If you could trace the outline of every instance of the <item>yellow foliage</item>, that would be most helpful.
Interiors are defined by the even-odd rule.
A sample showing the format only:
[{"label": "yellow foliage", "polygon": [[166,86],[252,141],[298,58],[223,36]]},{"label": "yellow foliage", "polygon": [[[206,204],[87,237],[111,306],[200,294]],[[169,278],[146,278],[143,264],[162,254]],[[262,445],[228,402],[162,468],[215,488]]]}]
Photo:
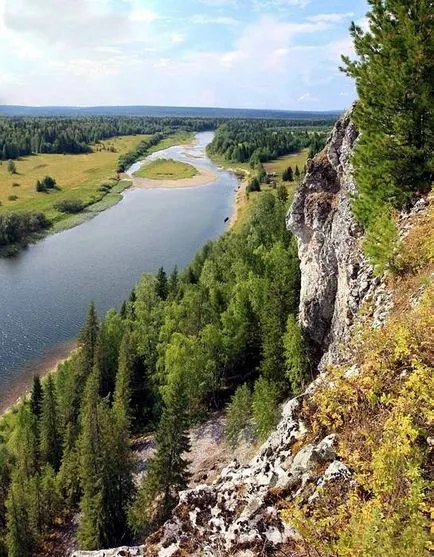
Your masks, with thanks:
[{"label": "yellow foliage", "polygon": [[328,370],[329,383],[324,383],[305,404],[305,417],[314,433],[320,434],[337,432],[339,441],[338,454],[352,471],[356,484],[343,507],[315,510],[311,507],[293,505],[283,512],[284,518],[299,531],[305,542],[322,556],[357,557],[420,557],[428,554],[430,546],[428,501],[430,485],[426,478],[429,456],[428,433],[434,424],[434,392],[432,331],[433,327],[433,287],[427,291],[418,305],[405,315],[395,315],[383,329],[373,330],[366,325],[358,330],[354,338],[353,347],[359,373],[345,378],[345,369],[337,368]]}]

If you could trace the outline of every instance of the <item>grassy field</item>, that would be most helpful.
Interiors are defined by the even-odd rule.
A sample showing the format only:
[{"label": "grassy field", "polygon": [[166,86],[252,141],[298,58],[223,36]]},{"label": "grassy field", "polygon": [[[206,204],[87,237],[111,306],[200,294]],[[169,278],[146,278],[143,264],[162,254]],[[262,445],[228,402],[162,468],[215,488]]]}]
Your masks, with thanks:
[{"label": "grassy field", "polygon": [[192,132],[181,131],[176,133],[169,136],[156,145],[152,147],[148,150],[148,154],[161,150],[177,145],[188,144],[192,142],[194,138],[195,134]]},{"label": "grassy field", "polygon": [[300,152],[295,154],[287,155],[271,161],[264,163],[265,170],[269,173],[276,172],[280,178],[282,173],[287,167],[291,166],[294,171],[297,165],[300,171],[302,171],[307,161],[308,149],[305,149]]},{"label": "grassy field", "polygon": [[135,176],[145,178],[156,180],[174,180],[190,178],[194,176],[198,173],[197,169],[192,165],[171,159],[157,159],[141,167],[138,171],[134,173]]},{"label": "grassy field", "polygon": [[[249,218],[262,193],[268,191],[276,194],[278,185],[284,184],[288,193],[287,205],[288,209],[291,203],[296,189],[298,185],[297,181],[289,182],[283,182],[281,178],[282,173],[288,166],[292,166],[294,171],[296,164],[302,172],[307,160],[308,149],[305,149],[298,153],[284,156],[274,160],[264,163],[264,167],[267,173],[276,173],[276,187],[265,184],[261,184],[261,192],[254,192],[246,193],[244,183],[241,190],[237,195],[238,199],[235,210],[237,211],[236,218],[231,228],[236,232],[240,231],[245,223]],[[246,177],[253,175],[251,170],[247,164],[234,164],[226,163],[225,168],[232,167],[244,169],[249,169]]]},{"label": "grassy field", "polygon": [[[43,211],[48,218],[54,222],[64,219],[66,216],[54,209],[53,204],[64,199],[79,199],[87,204],[99,201],[107,194],[99,189],[103,184],[113,184],[117,183],[116,166],[120,154],[127,152],[144,139],[150,138],[146,135],[113,137],[101,143],[107,148],[113,150],[96,150],[92,153],[75,155],[47,154],[42,154],[24,157],[16,162],[17,174],[11,175],[7,172],[7,163],[0,164],[0,212],[7,211],[30,210]],[[36,192],[35,185],[37,180],[47,175],[53,177],[60,189],[47,192]],[[10,200],[8,196],[17,196],[16,200]],[[100,143],[94,149],[100,149]]]}]

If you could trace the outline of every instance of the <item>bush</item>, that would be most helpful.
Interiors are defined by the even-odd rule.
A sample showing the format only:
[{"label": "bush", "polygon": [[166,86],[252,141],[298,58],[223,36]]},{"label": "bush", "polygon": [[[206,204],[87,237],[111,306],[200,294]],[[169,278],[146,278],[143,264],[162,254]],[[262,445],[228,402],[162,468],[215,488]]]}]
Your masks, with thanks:
[{"label": "bush", "polygon": [[65,213],[76,213],[81,212],[85,208],[85,204],[81,200],[69,199],[64,200],[54,204],[54,208],[59,211]]},{"label": "bush", "polygon": [[7,212],[0,215],[0,245],[7,245],[19,242],[26,238],[29,234],[48,227],[49,223],[44,214],[39,212],[13,212],[15,213]]},{"label": "bush", "polygon": [[36,184],[36,191],[40,192],[44,192],[48,189],[53,189],[57,187],[55,179],[49,176],[45,176],[42,180],[38,180]]},{"label": "bush", "polygon": [[19,196],[13,195],[9,195],[8,198],[9,201],[14,201],[19,198],[17,197]]},{"label": "bush", "polygon": [[256,177],[255,177],[251,179],[246,189],[248,193],[253,192],[260,191],[260,183],[258,178]]}]

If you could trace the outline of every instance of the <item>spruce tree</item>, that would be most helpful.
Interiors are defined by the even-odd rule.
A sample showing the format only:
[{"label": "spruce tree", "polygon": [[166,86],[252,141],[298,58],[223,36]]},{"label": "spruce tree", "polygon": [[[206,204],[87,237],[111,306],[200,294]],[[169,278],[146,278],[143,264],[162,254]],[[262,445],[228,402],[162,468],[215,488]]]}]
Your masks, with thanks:
[{"label": "spruce tree", "polygon": [[245,432],[250,422],[252,415],[252,398],[250,390],[247,384],[243,384],[237,388],[228,406],[226,416],[227,418],[225,431],[227,440],[232,447],[235,447],[238,443],[240,439],[240,435]]},{"label": "spruce tree", "polygon": [[41,413],[42,405],[42,397],[43,399],[42,386],[41,381],[39,375],[35,375],[33,378],[33,382],[31,394],[30,399],[30,406],[33,413],[38,419]]},{"label": "spruce tree", "polygon": [[134,353],[132,347],[130,332],[126,330],[122,339],[119,355],[118,371],[116,377],[116,385],[114,397],[114,410],[119,420],[125,421],[127,427],[129,430],[131,418],[130,412],[131,398],[132,395],[131,390],[132,376],[134,369]]},{"label": "spruce tree", "polygon": [[30,524],[28,508],[29,507],[25,489],[25,478],[17,469],[13,475],[6,503],[7,513],[7,533],[6,537],[8,553],[8,557],[32,557],[35,543],[32,529]]},{"label": "spruce tree", "polygon": [[167,299],[168,293],[168,279],[163,267],[159,267],[156,277],[156,291],[158,296],[163,300]]},{"label": "spruce tree", "polygon": [[282,180],[285,181],[293,181],[293,171],[291,166],[289,166],[283,171],[282,176]]},{"label": "spruce tree", "polygon": [[308,361],[301,332],[294,315],[290,314],[287,321],[287,326],[283,341],[285,353],[286,369],[287,376],[290,382],[292,394],[297,395],[301,392],[302,387],[305,382],[308,371]]},{"label": "spruce tree", "polygon": [[157,443],[157,449],[155,455],[148,461],[148,472],[140,488],[135,501],[129,511],[129,523],[135,533],[141,533],[154,522],[160,522],[166,519],[171,509],[175,504],[178,492],[187,487],[190,475],[188,471],[188,462],[182,457],[183,453],[189,451],[190,447],[189,439],[187,430],[188,426],[186,386],[180,372],[172,375],[165,389],[163,398],[165,405],[156,435]]},{"label": "spruce tree", "polygon": [[257,432],[259,439],[264,440],[275,426],[278,418],[278,389],[275,383],[264,378],[265,377],[260,377],[255,383],[253,395],[253,414]]},{"label": "spruce tree", "polygon": [[353,117],[361,133],[354,155],[354,163],[358,194],[354,202],[354,211],[360,223],[367,229],[384,211],[384,204],[399,208],[416,192],[430,187],[432,167],[433,137],[433,86],[434,64],[432,0],[368,0],[372,10],[368,13],[369,30],[365,30],[353,23],[350,29],[358,59],[352,61],[349,57],[343,56],[343,71],[355,79],[359,100],[355,108]]},{"label": "spruce tree", "polygon": [[59,470],[62,454],[62,449],[61,438],[59,430],[58,412],[55,387],[53,377],[49,375],[44,386],[42,406],[42,413],[40,423],[40,447],[41,457],[44,463],[51,465],[56,472]]},{"label": "spruce tree", "polygon": [[91,373],[94,365],[97,343],[99,327],[98,319],[94,302],[92,302],[89,307],[85,324],[80,332],[79,341],[79,345],[81,349],[81,372],[85,378]]}]

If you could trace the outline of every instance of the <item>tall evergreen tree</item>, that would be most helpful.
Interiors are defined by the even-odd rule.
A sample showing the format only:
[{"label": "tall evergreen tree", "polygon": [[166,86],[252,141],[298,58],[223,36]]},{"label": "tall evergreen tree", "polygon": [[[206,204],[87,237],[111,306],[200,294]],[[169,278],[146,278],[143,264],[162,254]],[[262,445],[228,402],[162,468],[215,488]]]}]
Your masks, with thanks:
[{"label": "tall evergreen tree", "polygon": [[343,71],[355,79],[359,100],[354,112],[354,119],[362,134],[355,150],[354,161],[358,192],[354,205],[355,214],[363,226],[368,227],[384,212],[384,204],[399,208],[417,191],[429,188],[431,183],[434,121],[433,122],[434,48],[433,36],[434,26],[432,0],[368,0],[372,10],[368,13],[369,30],[365,30],[353,23],[350,29],[358,59],[352,61],[349,57],[343,56]]},{"label": "tall evergreen tree", "polygon": [[81,364],[83,377],[87,377],[91,373],[94,365],[97,343],[99,327],[98,319],[94,302],[92,302],[89,307],[85,324],[83,328],[81,329],[79,339],[79,345],[81,349]]},{"label": "tall evergreen tree", "polygon": [[53,377],[49,375],[44,386],[41,418],[40,423],[40,439],[41,457],[44,462],[52,466],[55,471],[59,470],[62,454],[62,442],[59,430],[58,410],[57,406],[56,393]]},{"label": "tall evergreen tree", "polygon": [[7,536],[6,536],[8,552],[8,557],[32,557],[35,543],[29,517],[27,497],[25,491],[25,477],[17,470],[13,475],[6,504],[7,512]]},{"label": "tall evergreen tree", "polygon": [[168,279],[163,267],[159,267],[156,277],[156,291],[158,296],[163,300],[167,299],[168,291]]},{"label": "tall evergreen tree", "polygon": [[41,381],[39,375],[35,375],[33,378],[33,382],[31,394],[30,399],[30,406],[33,413],[38,419],[41,415],[43,394]]}]

